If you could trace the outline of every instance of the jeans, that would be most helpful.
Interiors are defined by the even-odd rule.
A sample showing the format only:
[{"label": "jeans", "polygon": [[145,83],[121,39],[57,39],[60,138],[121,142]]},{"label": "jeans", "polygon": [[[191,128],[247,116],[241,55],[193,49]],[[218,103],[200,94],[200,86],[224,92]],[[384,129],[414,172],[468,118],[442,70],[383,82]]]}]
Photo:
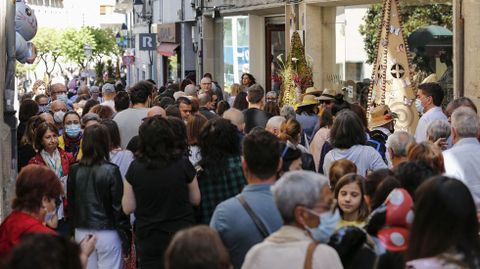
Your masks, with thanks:
[{"label": "jeans", "polygon": [[123,269],[123,263],[122,246],[120,238],[116,230],[101,230],[79,229],[75,229],[75,241],[79,243],[84,237],[90,234],[96,236],[97,240],[95,248],[91,255],[89,256],[87,265],[87,269]]}]

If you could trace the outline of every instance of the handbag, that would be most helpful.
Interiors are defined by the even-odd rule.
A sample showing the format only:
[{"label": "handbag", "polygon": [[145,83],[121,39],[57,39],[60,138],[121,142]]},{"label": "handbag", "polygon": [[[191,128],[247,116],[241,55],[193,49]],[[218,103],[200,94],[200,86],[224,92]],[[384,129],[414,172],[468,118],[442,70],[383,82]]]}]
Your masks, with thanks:
[{"label": "handbag", "polygon": [[137,268],[136,259],[137,261],[136,257],[135,240],[135,236],[133,231],[132,230],[131,246],[129,255],[125,258],[124,259],[124,264],[123,269],[135,269]]}]

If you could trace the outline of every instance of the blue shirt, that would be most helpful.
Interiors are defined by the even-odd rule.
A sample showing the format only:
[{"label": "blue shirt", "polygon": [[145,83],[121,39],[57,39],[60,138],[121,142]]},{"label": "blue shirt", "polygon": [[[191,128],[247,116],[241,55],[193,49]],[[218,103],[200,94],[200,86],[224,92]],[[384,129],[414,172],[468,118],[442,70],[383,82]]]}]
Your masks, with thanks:
[{"label": "blue shirt", "polygon": [[[264,239],[254,222],[237,199],[233,197],[219,204],[216,208],[211,219],[210,226],[218,232],[224,244],[228,250],[232,263],[236,269],[240,268],[249,249],[256,244],[262,242]],[[267,228],[270,234],[276,231],[282,226],[283,222],[280,214],[274,202],[272,194],[270,190],[271,184],[255,184],[246,186],[241,193],[245,200]]]}]

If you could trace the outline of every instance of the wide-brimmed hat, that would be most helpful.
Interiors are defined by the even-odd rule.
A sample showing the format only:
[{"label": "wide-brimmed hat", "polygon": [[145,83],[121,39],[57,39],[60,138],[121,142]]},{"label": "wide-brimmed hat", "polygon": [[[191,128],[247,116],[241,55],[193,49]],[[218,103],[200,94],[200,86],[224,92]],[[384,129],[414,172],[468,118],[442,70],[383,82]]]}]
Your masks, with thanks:
[{"label": "wide-brimmed hat", "polygon": [[394,116],[390,109],[387,105],[380,105],[372,109],[370,115],[369,128],[374,128],[385,125],[386,124],[393,121],[395,117]]},{"label": "wide-brimmed hat", "polygon": [[326,101],[330,100],[330,101],[335,99],[336,91],[332,89],[326,88],[323,92],[321,96],[316,98],[318,100],[323,101],[321,100]]},{"label": "wide-brimmed hat", "polygon": [[320,96],[322,93],[322,91],[317,89],[314,87],[310,87],[306,89],[305,94],[306,95],[311,95]]},{"label": "wide-brimmed hat", "polygon": [[305,95],[303,98],[302,102],[300,103],[296,106],[297,108],[300,107],[312,105],[317,105],[318,103],[318,101],[316,100],[314,95]]}]

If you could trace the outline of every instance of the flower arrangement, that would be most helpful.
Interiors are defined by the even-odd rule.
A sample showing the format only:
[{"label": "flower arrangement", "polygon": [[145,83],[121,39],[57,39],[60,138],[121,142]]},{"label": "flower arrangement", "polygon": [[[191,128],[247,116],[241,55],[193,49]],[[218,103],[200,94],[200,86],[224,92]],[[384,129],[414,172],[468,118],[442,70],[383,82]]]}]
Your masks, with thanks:
[{"label": "flower arrangement", "polygon": [[294,106],[301,102],[300,97],[305,91],[309,87],[313,86],[313,76],[311,67],[311,63],[308,63],[305,54],[304,48],[299,35],[298,32],[294,32],[291,39],[290,52],[285,62],[282,58],[283,56],[281,53],[277,58],[281,66],[280,76],[282,83],[282,87],[280,95],[280,105],[288,104]]}]

